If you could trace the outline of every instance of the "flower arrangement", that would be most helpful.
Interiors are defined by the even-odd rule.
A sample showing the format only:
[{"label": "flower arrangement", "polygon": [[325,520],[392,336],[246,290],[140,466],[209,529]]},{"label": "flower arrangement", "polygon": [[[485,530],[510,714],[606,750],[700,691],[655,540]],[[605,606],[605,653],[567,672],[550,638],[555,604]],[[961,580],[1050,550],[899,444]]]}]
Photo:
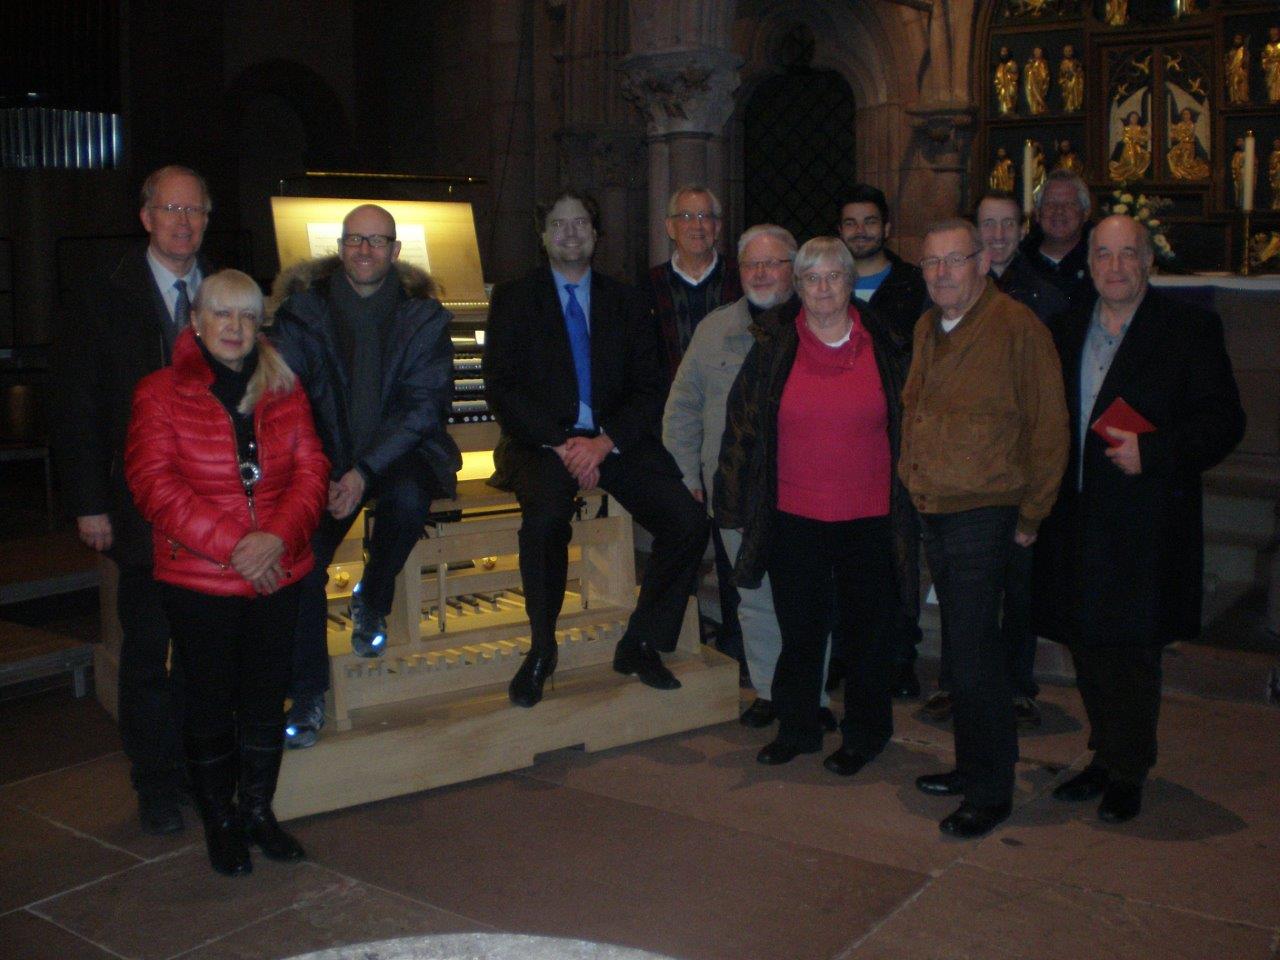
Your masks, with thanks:
[{"label": "flower arrangement", "polygon": [[1164,263],[1172,262],[1176,256],[1166,234],[1166,225],[1158,217],[1159,212],[1172,206],[1174,201],[1161,197],[1142,194],[1134,195],[1122,185],[1112,191],[1108,200],[1103,205],[1107,214],[1127,214],[1146,226],[1150,233],[1156,259]]}]

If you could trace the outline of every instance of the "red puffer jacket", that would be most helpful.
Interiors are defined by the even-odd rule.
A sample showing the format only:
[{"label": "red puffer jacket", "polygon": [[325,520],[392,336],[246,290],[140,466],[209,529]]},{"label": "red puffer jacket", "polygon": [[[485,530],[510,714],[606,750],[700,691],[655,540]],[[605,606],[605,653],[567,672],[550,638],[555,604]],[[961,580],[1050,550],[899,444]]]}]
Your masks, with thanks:
[{"label": "red puffer jacket", "polygon": [[[254,588],[229,564],[233,549],[246,534],[258,530],[274,534],[284,542],[282,586],[297,581],[315,565],[309,542],[327,500],[329,465],[315,431],[306,396],[298,383],[287,393],[266,392],[253,412],[261,475],[251,504],[239,477],[236,442],[231,417],[210,389],[214,376],[189,328],[176,340],[173,364],[142,379],[135,392],[126,446],[126,480],[141,513],[153,526],[155,579],[206,594],[254,597]],[[272,348],[260,339],[259,350]]]}]

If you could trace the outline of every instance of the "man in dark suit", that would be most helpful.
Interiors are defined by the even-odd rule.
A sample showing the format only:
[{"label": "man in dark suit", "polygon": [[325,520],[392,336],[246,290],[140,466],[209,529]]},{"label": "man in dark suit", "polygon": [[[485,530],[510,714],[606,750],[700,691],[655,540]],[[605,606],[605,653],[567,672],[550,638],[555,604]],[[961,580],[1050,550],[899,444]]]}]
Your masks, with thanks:
[{"label": "man in dark suit", "polygon": [[[1074,309],[1057,336],[1072,428],[1069,465],[1053,512],[1043,525],[1036,555],[1035,588],[1037,624],[1042,634],[1069,645],[1089,723],[1092,760],[1084,770],[1054,789],[1056,799],[1083,802],[1101,795],[1100,819],[1121,823],[1139,814],[1143,782],[1156,760],[1163,644],[1196,636],[1200,628],[1203,553],[1201,474],[1222,460],[1242,438],[1245,420],[1219,317],[1147,286],[1154,253],[1146,227],[1122,214],[1102,220],[1089,237],[1089,270],[1098,295],[1096,303]],[[1109,426],[1121,400],[1139,415]]]},{"label": "man in dark suit", "polygon": [[655,539],[637,605],[615,653],[614,668],[660,690],[681,686],[658,655],[674,648],[707,536],[705,512],[684,486],[677,464],[661,444],[660,424],[666,386],[658,368],[656,332],[635,290],[590,269],[598,228],[598,210],[591,198],[565,191],[550,205],[539,206],[537,219],[549,264],[495,289],[491,303],[484,362],[487,399],[503,432],[495,452],[495,485],[515,492],[522,511],[519,563],[532,636],[532,648],[510,685],[511,702],[529,708],[541,700],[543,685],[557,665],[555,627],[565,592],[570,524],[577,490],[601,487],[617,499]]},{"label": "man in dark suit", "polygon": [[142,186],[140,218],[149,236],[148,244],[125,255],[110,274],[87,283],[70,302],[53,351],[55,392],[53,443],[65,505],[76,518],[79,536],[86,545],[111,557],[119,567],[117,610],[122,629],[118,684],[118,716],[124,749],[130,760],[133,785],[138,794],[141,828],[148,834],[172,833],[184,828],[178,807],[181,759],[175,704],[167,668],[169,630],[152,574],[151,530],[135,509],[122,475],[123,451],[134,387],[144,376],[168,364],[175,336],[189,323],[190,308],[206,270],[198,257],[211,207],[206,183],[194,170],[170,165],[152,173]]}]

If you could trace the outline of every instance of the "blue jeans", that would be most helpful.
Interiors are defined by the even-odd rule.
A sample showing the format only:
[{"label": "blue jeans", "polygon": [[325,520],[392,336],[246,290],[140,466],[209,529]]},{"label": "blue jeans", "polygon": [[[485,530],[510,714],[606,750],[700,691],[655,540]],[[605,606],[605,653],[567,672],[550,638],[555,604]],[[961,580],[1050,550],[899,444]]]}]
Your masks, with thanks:
[{"label": "blue jeans", "polygon": [[945,622],[954,720],[956,764],[967,800],[986,807],[1011,802],[1018,748],[1008,667],[1009,652],[999,627],[1001,598],[1017,521],[1017,507],[987,507],[950,514],[929,514],[922,516],[925,550]]}]

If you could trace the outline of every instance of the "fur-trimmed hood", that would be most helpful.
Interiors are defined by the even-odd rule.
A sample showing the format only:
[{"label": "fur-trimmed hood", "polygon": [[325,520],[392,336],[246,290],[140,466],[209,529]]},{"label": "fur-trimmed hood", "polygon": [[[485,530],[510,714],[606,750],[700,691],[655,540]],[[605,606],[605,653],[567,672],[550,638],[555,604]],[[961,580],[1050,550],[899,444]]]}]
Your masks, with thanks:
[{"label": "fur-trimmed hood", "polygon": [[[265,311],[268,317],[273,317],[280,304],[291,295],[305,291],[319,282],[325,282],[341,269],[341,262],[337,254],[329,257],[307,260],[293,265],[281,271],[273,282],[270,296],[265,305]],[[437,299],[444,292],[438,282],[429,274],[417,267],[398,260],[393,266],[406,296],[412,299]]]}]

